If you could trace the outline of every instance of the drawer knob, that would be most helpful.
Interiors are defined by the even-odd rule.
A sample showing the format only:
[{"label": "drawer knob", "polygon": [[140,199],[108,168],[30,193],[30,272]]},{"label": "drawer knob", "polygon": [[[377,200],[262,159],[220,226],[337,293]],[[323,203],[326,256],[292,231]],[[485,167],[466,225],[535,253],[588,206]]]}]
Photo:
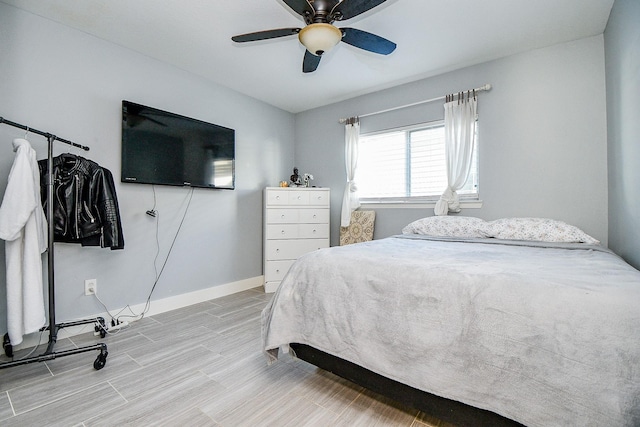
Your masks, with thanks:
[{"label": "drawer knob", "polygon": [[282,230],[281,233],[282,234],[284,235],[285,234],[285,230]]},{"label": "drawer knob", "polygon": [[281,218],[284,219],[285,217],[284,213],[283,215],[282,213]]},{"label": "drawer knob", "polygon": [[297,199],[300,200],[301,198],[301,196],[297,196]]},{"label": "drawer knob", "polygon": [[313,231],[314,235],[316,232],[315,228]]},{"label": "drawer knob", "polygon": [[276,195],[276,200],[279,200],[280,198],[279,194],[277,197]]},{"label": "drawer knob", "polygon": [[318,217],[317,216],[315,213],[313,216],[314,219]]},{"label": "drawer knob", "polygon": [[280,251],[280,249],[276,249],[276,253],[279,253]]},{"label": "drawer knob", "polygon": [[276,273],[279,273],[281,271],[278,269],[276,269]]}]

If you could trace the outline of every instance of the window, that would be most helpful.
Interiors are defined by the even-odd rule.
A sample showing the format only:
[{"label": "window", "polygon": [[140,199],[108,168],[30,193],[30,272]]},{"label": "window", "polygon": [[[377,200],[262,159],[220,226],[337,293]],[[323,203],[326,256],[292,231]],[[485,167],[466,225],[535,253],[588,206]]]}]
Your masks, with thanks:
[{"label": "window", "polygon": [[[356,181],[361,202],[421,202],[438,200],[447,186],[445,157],[444,122],[440,121],[411,127],[380,132],[360,136]],[[465,186],[457,192],[461,198],[477,198],[478,194],[477,134],[474,144],[471,170]]]}]

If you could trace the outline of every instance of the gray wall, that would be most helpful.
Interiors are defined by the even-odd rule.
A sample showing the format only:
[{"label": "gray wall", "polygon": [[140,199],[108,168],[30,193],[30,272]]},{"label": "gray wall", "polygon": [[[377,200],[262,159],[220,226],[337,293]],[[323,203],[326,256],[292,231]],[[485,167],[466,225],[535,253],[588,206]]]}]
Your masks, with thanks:
[{"label": "gray wall", "polygon": [[[293,115],[147,57],[0,3],[0,116],[91,146],[91,152],[81,154],[112,170],[117,182],[120,172],[120,101],[125,99],[237,129],[237,190],[229,191],[195,190],[184,224],[154,296],[154,300],[262,275],[262,189],[290,175],[294,159],[301,173],[310,172],[315,178],[312,184],[332,188],[332,245],[338,242],[339,215],[346,176],[344,168],[344,129],[337,119],[405,104],[491,83],[494,89],[480,94],[480,191],[484,206],[461,213],[488,219],[509,216],[543,216],[566,220],[606,243],[638,266],[638,201],[631,196],[638,184],[638,85],[638,2],[616,0],[606,34],[520,54]],[[84,278],[98,278],[99,295],[111,307],[143,303],[154,281],[155,221],[143,213],[154,205],[151,186],[116,183],[126,239],[126,250],[116,251],[65,244],[56,244],[57,315],[62,321],[103,311],[94,299],[82,296]],[[160,248],[158,268],[166,255],[186,207],[188,189],[156,186]],[[361,120],[363,132],[442,118],[442,103],[438,102]],[[384,209],[377,209],[376,239],[398,233],[409,221],[432,214],[432,209]],[[13,156],[10,140],[25,133],[1,124],[0,141],[0,198],[3,194]],[[41,159],[46,156],[46,140],[34,134],[29,138]],[[5,306],[0,303],[0,331],[5,330]],[[609,189],[607,185],[607,131],[609,138]],[[0,284],[5,282],[4,262],[0,262]],[[605,46],[608,94],[605,101]],[[5,300],[5,287],[0,285],[0,301]],[[56,154],[69,150],[66,146],[56,146]],[[4,245],[0,245],[0,259],[4,258]]]},{"label": "gray wall", "polygon": [[640,269],[640,25],[640,3],[636,0],[616,0],[614,4],[604,36],[606,73],[608,142],[609,214],[609,246],[634,266]]},{"label": "gray wall", "polygon": [[[82,155],[109,169],[115,177],[125,236],[125,250],[119,251],[56,243],[56,299],[58,320],[66,320],[104,311],[96,301],[83,295],[83,280],[97,277],[99,296],[111,309],[144,302],[154,282],[154,259],[156,252],[156,221],[144,213],[153,206],[152,186],[120,183],[121,100],[125,99],[236,129],[236,191],[196,189],[183,226],[154,295],[157,299],[260,276],[262,272],[262,189],[289,175],[293,163],[294,121],[293,115],[152,59],[69,28],[0,3],[0,116],[91,147],[91,151],[83,153],[60,144],[56,146],[56,154],[68,151]],[[156,186],[160,248],[158,270],[167,253],[185,209],[189,190],[185,188]],[[13,138],[24,135],[23,131],[0,124],[0,197],[3,196],[14,155],[11,143]],[[46,139],[32,134],[29,138],[40,159],[46,157]],[[5,265],[0,261],[0,301],[5,301]],[[0,331],[6,330],[5,302],[0,305]],[[0,260],[4,260],[4,244],[0,244]]]},{"label": "gray wall", "polygon": [[[603,36],[596,36],[500,59],[297,114],[296,119],[296,160],[301,172],[310,172],[315,176],[314,185],[330,187],[332,191],[332,245],[338,242],[339,216],[346,174],[344,164],[344,127],[337,121],[342,117],[368,113],[436,97],[451,92],[478,87],[490,82],[494,89],[479,95],[479,140],[480,196],[484,203],[483,208],[463,210],[462,215],[477,216],[488,220],[501,217],[520,216],[550,217],[575,224],[607,245],[607,180],[606,111]],[[392,113],[363,118],[360,125],[363,132],[443,118],[442,101]],[[412,209],[378,208],[377,213],[375,238],[398,234],[404,225],[415,219],[432,215],[433,209]]]}]

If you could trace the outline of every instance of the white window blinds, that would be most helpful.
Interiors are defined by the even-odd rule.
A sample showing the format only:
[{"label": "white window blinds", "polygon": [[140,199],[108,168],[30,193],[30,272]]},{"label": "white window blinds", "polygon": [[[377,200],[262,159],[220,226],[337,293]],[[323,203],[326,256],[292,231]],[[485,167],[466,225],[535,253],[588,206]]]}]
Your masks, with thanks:
[{"label": "white window blinds", "polygon": [[[444,129],[443,121],[400,129],[359,136],[360,142],[357,175],[358,191],[362,201],[394,201],[427,199],[425,200],[437,200],[442,192],[447,186],[445,158]],[[464,188],[459,194],[477,195],[477,150],[475,150],[471,174]]]}]

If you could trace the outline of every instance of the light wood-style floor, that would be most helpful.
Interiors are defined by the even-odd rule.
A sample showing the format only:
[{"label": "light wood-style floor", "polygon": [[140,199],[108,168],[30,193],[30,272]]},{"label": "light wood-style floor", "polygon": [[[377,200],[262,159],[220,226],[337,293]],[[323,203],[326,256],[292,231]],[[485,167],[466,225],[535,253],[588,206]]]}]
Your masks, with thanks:
[{"label": "light wood-style floor", "polygon": [[[419,427],[448,425],[415,410],[402,406],[304,362],[285,357],[269,367],[260,348],[260,313],[271,296],[258,288],[143,319],[105,339],[109,353],[105,367],[97,372],[93,367],[96,351],[0,370],[0,426],[147,426],[151,425],[186,426],[405,426]],[[67,338],[62,330],[55,351],[88,345],[101,340],[91,332]],[[16,358],[23,356],[27,349],[15,353]],[[3,355],[0,362],[9,360]]]}]

